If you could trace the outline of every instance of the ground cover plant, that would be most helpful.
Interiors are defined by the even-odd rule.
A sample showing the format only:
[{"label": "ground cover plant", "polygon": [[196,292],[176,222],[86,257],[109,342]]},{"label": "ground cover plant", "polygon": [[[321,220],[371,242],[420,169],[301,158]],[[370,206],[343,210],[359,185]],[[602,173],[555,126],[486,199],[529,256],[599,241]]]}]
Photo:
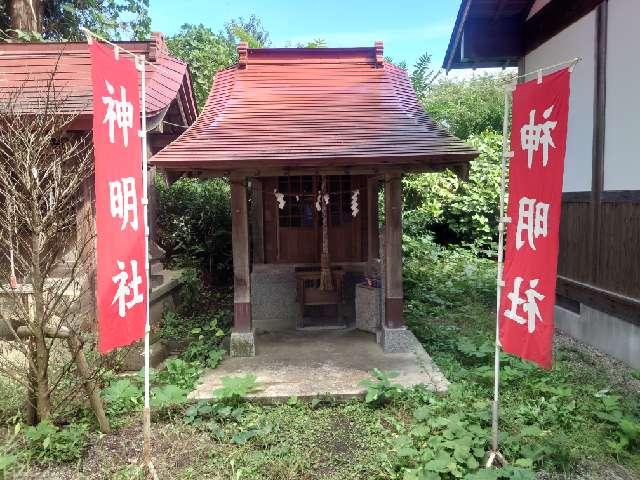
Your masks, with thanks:
[{"label": "ground cover plant", "polygon": [[[631,368],[623,368],[622,376],[606,369],[596,356],[570,342],[556,343],[554,368],[546,371],[510,355],[502,354],[501,444],[504,452],[513,464],[531,469],[572,474],[582,462],[594,462],[610,465],[623,464],[636,474],[640,471],[640,385],[633,380]],[[405,271],[408,302],[407,311],[408,323],[453,384],[447,398],[430,400],[418,417],[439,418],[435,423],[455,422],[458,427],[466,422],[469,431],[488,427],[493,373],[492,365],[495,292],[495,264],[491,261],[477,258],[469,251],[435,246],[430,236],[405,239]]]},{"label": "ground cover plant", "polygon": [[175,308],[165,311],[159,330],[159,335],[169,341],[176,341],[184,345],[180,354],[180,358],[187,362],[199,364],[203,368],[215,368],[220,362],[224,355],[223,341],[230,331],[231,319],[230,305],[231,305],[230,290],[226,288],[212,289],[204,284],[198,271],[192,268],[183,269],[181,288]]},{"label": "ground cover plant", "polygon": [[[292,397],[286,404],[267,406],[247,402],[242,398],[257,386],[255,377],[229,377],[211,402],[185,403],[179,393],[192,387],[198,366],[180,359],[153,375],[153,388],[172,385],[154,405],[154,437],[155,465],[168,478],[261,479],[487,479],[608,478],[637,479],[640,472],[640,385],[630,370],[565,339],[557,343],[554,369],[547,372],[511,356],[503,355],[501,429],[501,446],[511,465],[503,470],[481,469],[490,436],[490,407],[492,379],[494,279],[495,269],[492,260],[480,259],[466,249],[439,247],[429,236],[404,238],[408,323],[453,383],[445,396],[421,388],[403,390],[394,385],[392,372],[376,371],[367,386],[367,400],[338,404],[327,398],[309,404]],[[15,478],[39,478],[45,471],[48,478],[144,478],[136,463],[141,443],[140,417],[141,393],[139,377],[114,378],[104,392],[110,418],[118,431],[103,437],[90,428],[77,441],[75,432],[60,448],[63,453],[78,447],[77,460],[61,464],[63,458],[41,460],[35,452],[46,436],[30,442],[22,431],[7,430],[5,450],[0,455]]]}]

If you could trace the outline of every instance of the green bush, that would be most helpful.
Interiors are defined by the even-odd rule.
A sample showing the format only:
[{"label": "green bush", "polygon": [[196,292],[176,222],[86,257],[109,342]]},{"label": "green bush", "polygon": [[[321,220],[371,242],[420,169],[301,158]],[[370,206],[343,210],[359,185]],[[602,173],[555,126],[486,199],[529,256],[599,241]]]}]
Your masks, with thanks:
[{"label": "green bush", "polygon": [[115,378],[102,392],[102,396],[106,403],[106,411],[109,416],[116,416],[125,413],[141,409],[143,404],[143,392],[139,382],[134,378]]},{"label": "green bush", "polygon": [[409,309],[420,307],[424,313],[431,317],[438,317],[453,312],[461,312],[468,308],[478,306],[491,306],[495,298],[496,264],[492,260],[477,257],[470,250],[459,247],[445,247],[437,244],[429,234],[418,236],[403,235],[403,245],[404,263],[403,267],[404,281]]},{"label": "green bush", "polygon": [[221,345],[222,338],[226,335],[226,331],[221,327],[224,323],[228,323],[229,311],[220,311],[210,315],[201,315],[196,318],[201,322],[201,326],[193,328],[190,333],[191,337],[190,343],[181,356],[189,362],[196,362],[208,368],[216,368],[224,356],[224,351]]},{"label": "green bush", "polygon": [[504,82],[510,75],[490,75],[477,75],[467,80],[457,80],[445,79],[432,83],[422,91],[418,91],[418,95],[425,109],[433,119],[459,138],[466,139],[489,130],[496,132],[502,132],[504,109]]},{"label": "green bush", "polygon": [[196,362],[201,366],[208,368],[215,368],[223,358],[224,352],[221,345],[223,339],[230,329],[231,321],[231,312],[228,307],[229,299],[228,291],[215,291],[205,288],[196,269],[184,269],[182,279],[182,288],[178,296],[179,300],[175,309],[164,312],[160,333],[163,338],[188,340],[189,344],[180,357],[187,362]]},{"label": "green bush", "polygon": [[226,284],[230,281],[232,268],[231,241],[230,188],[226,179],[219,178],[209,179],[199,179],[183,177],[168,186],[160,178],[156,178],[156,185],[159,195],[159,212],[157,221],[158,239],[160,246],[166,250],[168,258],[177,266],[192,266],[204,273],[207,283]]},{"label": "green bush", "polygon": [[187,362],[178,358],[166,360],[164,369],[156,373],[155,380],[161,384],[174,385],[183,389],[190,391],[196,386],[200,377],[202,370],[198,362]]},{"label": "green bush", "polygon": [[393,371],[384,371],[374,368],[371,373],[375,379],[364,379],[359,383],[367,389],[365,397],[365,403],[372,405],[382,405],[387,403],[400,395],[403,389],[400,384],[392,383],[391,380],[399,375],[399,372]]},{"label": "green bush", "polygon": [[411,235],[419,235],[426,231],[431,231],[440,244],[459,244],[473,247],[477,250],[494,251],[497,239],[497,223],[499,215],[499,195],[501,168],[502,135],[492,132],[472,136],[468,142],[481,153],[479,157],[471,163],[468,181],[463,181],[451,172],[414,174],[406,176],[403,181],[404,197],[404,230]]},{"label": "green bush", "polygon": [[243,376],[225,376],[221,378],[222,387],[221,387],[213,391],[213,396],[218,402],[233,405],[237,404],[248,394],[259,388],[260,386],[256,380],[255,374],[249,373]]},{"label": "green bush", "polygon": [[83,424],[72,424],[62,428],[56,426],[45,420],[41,422],[36,426],[27,427],[24,432],[29,455],[31,458],[43,463],[54,462],[67,462],[76,460],[80,458],[86,445],[86,438],[88,427]]}]

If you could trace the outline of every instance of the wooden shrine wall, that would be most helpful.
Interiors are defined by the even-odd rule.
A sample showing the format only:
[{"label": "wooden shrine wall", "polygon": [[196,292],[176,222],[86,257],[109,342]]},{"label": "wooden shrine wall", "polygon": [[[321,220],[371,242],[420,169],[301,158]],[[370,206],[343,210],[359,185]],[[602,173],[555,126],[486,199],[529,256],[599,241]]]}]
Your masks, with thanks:
[{"label": "wooden shrine wall", "polygon": [[[265,263],[319,263],[322,244],[322,230],[321,215],[316,208],[316,199],[320,184],[320,176],[270,177],[261,178],[262,222],[262,237]],[[354,262],[367,261],[367,210],[366,206],[367,192],[366,176],[327,176],[328,186],[331,196],[329,204],[329,246],[331,263]],[[358,199],[358,214],[353,218],[351,210],[351,195],[356,188],[359,192]],[[280,210],[273,190],[285,194],[285,206]]]}]

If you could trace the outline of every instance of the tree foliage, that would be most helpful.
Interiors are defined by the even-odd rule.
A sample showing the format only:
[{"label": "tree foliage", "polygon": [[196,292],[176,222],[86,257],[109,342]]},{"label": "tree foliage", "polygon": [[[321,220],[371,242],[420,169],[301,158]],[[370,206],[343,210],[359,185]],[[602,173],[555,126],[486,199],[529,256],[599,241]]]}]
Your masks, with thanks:
[{"label": "tree foliage", "polygon": [[[438,71],[431,68],[431,56],[427,52],[418,59],[409,77],[418,98],[431,118],[451,133],[466,141],[480,151],[480,157],[471,163],[469,181],[463,181],[450,171],[440,173],[414,174],[406,176],[404,182],[404,202],[405,230],[414,235],[421,235],[427,230],[433,233],[437,241],[444,244],[453,243],[468,245],[483,250],[491,248],[495,242],[499,200],[501,136],[503,117],[503,84],[508,75],[479,75],[466,80],[440,79]],[[398,63],[399,68],[405,68],[406,64]]]},{"label": "tree foliage", "polygon": [[23,0],[7,0],[0,2],[0,40],[10,38],[17,38],[21,40],[63,40],[80,41],[85,39],[84,34],[80,31],[80,27],[85,27],[104,37],[114,40],[144,39],[149,37],[151,22],[149,15],[149,0],[43,0],[41,9],[35,13],[41,16],[39,24],[43,26],[41,32],[33,32],[17,30],[15,25],[12,25],[9,6],[10,2]]},{"label": "tree foliage", "polygon": [[160,246],[166,250],[168,256],[173,262],[183,266],[193,266],[202,270],[208,280],[218,283],[223,283],[229,279],[232,267],[231,246],[230,185],[225,179],[219,178],[204,180],[184,177],[168,186],[161,181],[156,182],[159,194],[159,216],[157,223]]},{"label": "tree foliage", "polygon": [[247,19],[240,17],[229,21],[225,26],[227,40],[234,45],[241,41],[246,42],[250,48],[258,48],[265,47],[270,45],[269,33],[265,29],[260,19],[256,15],[252,15]]},{"label": "tree foliage", "polygon": [[468,181],[463,181],[452,172],[414,174],[405,176],[403,183],[405,196],[404,215],[406,232],[413,235],[420,235],[426,230],[432,231],[440,243],[452,243],[465,244],[482,250],[491,249],[495,241],[498,215],[500,175],[501,134],[488,131],[482,134],[473,136],[467,141],[480,152],[480,156],[471,163]]},{"label": "tree foliage", "polygon": [[442,79],[432,84],[424,91],[418,91],[418,95],[425,109],[433,119],[459,138],[464,139],[488,131],[502,132],[504,96],[504,76],[484,74],[473,77],[467,80],[460,80]]},{"label": "tree foliage", "polygon": [[424,102],[426,93],[429,91],[432,85],[439,76],[439,72],[430,68],[432,56],[428,53],[424,53],[417,61],[414,66],[414,70],[411,72],[410,79],[413,87],[420,101]]},{"label": "tree foliage", "polygon": [[167,38],[167,46],[172,54],[188,63],[191,73],[194,91],[199,109],[201,109],[206,101],[216,72],[232,65],[237,60],[237,56],[235,47],[222,32],[215,32],[210,28],[201,24],[197,25],[185,24],[176,35]]},{"label": "tree foliage", "polygon": [[194,91],[199,109],[203,107],[209,94],[215,73],[232,65],[237,61],[236,45],[241,41],[248,43],[250,48],[256,48],[268,45],[269,39],[268,33],[264,30],[260,21],[257,17],[251,16],[248,21],[241,18],[229,21],[223,31],[217,32],[202,24],[184,24],[176,35],[167,38],[167,46],[172,54],[188,63],[192,76]]}]

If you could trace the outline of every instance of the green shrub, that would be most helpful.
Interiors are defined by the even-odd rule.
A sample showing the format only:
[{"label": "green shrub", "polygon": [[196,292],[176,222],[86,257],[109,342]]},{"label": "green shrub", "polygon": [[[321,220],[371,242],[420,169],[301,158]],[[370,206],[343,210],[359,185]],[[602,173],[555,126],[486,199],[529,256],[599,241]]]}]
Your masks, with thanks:
[{"label": "green shrub", "polygon": [[17,466],[18,458],[17,456],[9,454],[0,453],[0,479],[8,478],[9,473]]},{"label": "green shrub", "polygon": [[156,373],[154,377],[155,381],[161,384],[170,385],[174,385],[182,389],[189,391],[193,390],[197,384],[201,374],[202,370],[198,362],[187,362],[178,358],[166,360],[164,369]]},{"label": "green shrub", "polygon": [[220,362],[224,356],[224,351],[221,347],[221,341],[227,332],[219,326],[223,323],[220,319],[225,319],[228,315],[228,311],[220,311],[212,315],[202,315],[198,319],[201,326],[193,328],[190,333],[191,337],[191,342],[182,355],[184,359],[190,362],[198,362],[208,368],[215,368]]},{"label": "green shrub", "polygon": [[432,232],[440,244],[454,243],[473,247],[477,250],[494,251],[497,238],[497,222],[499,214],[499,195],[501,168],[502,136],[492,131],[470,137],[468,142],[480,152],[479,158],[471,162],[468,181],[463,181],[451,172],[412,174],[405,177],[403,181],[404,201],[404,231],[410,235],[422,235],[427,231]]},{"label": "green shrub", "polygon": [[19,454],[21,453],[16,450],[19,442],[22,424],[19,421],[14,425],[12,433],[8,428],[0,444],[0,479],[10,478],[9,475],[11,473],[15,474],[19,466]]},{"label": "green shrub", "polygon": [[504,108],[504,81],[510,76],[506,75],[477,75],[467,80],[458,80],[444,79],[431,83],[423,92],[418,92],[419,98],[430,117],[459,138],[465,139],[489,130],[496,132],[502,132]]},{"label": "green shrub", "polygon": [[27,442],[27,447],[31,458],[41,462],[67,462],[79,459],[86,445],[86,438],[88,427],[83,424],[72,424],[62,428],[56,426],[45,420],[41,422],[36,426],[28,427],[24,430],[24,435]]},{"label": "green shrub", "polygon": [[256,380],[256,376],[250,372],[244,376],[226,376],[221,378],[222,387],[214,391],[213,395],[216,400],[223,403],[232,404],[236,404],[245,397],[249,393],[260,387]]},{"label": "green shrub", "polygon": [[473,312],[478,306],[483,307],[492,305],[495,300],[495,285],[496,267],[495,262],[475,256],[471,251],[460,247],[444,247],[436,244],[430,235],[414,236],[404,235],[403,240],[404,263],[403,267],[404,285],[407,293],[409,316],[419,316],[438,317],[451,313],[452,309],[457,313]]},{"label": "green shrub", "polygon": [[392,383],[391,380],[399,375],[399,373],[394,371],[384,372],[376,368],[375,367],[371,373],[375,379],[365,379],[360,382],[360,384],[366,387],[367,391],[365,397],[365,401],[367,404],[380,405],[387,403],[397,397],[402,391],[401,385]]},{"label": "green shrub", "polygon": [[12,425],[23,419],[23,412],[25,397],[25,387],[17,382],[11,380],[5,376],[0,375],[0,406],[0,425]]},{"label": "green shrub", "polygon": [[231,313],[228,307],[228,291],[219,292],[207,289],[203,284],[196,270],[190,268],[183,271],[181,292],[178,296],[178,303],[175,310],[165,311],[159,333],[163,338],[187,340],[189,344],[181,356],[184,361],[192,363],[196,362],[203,367],[214,368],[219,364],[224,355],[224,350],[221,346],[222,340],[229,333],[231,322]]},{"label": "green shrub", "polygon": [[140,386],[140,382],[133,378],[115,378],[102,392],[102,396],[106,403],[106,411],[109,416],[114,416],[141,409],[143,404],[143,392]]},{"label": "green shrub", "polygon": [[204,273],[208,282],[220,284],[226,284],[230,281],[232,268],[231,243],[230,188],[226,179],[218,178],[204,180],[183,177],[168,186],[160,179],[155,180],[159,196],[159,213],[157,221],[159,245],[166,250],[169,259],[175,264],[182,266],[194,266]]},{"label": "green shrub", "polygon": [[173,384],[162,385],[153,387],[150,392],[150,403],[152,407],[159,408],[163,408],[170,407],[182,404],[187,400],[187,396],[191,389],[185,389]]}]

